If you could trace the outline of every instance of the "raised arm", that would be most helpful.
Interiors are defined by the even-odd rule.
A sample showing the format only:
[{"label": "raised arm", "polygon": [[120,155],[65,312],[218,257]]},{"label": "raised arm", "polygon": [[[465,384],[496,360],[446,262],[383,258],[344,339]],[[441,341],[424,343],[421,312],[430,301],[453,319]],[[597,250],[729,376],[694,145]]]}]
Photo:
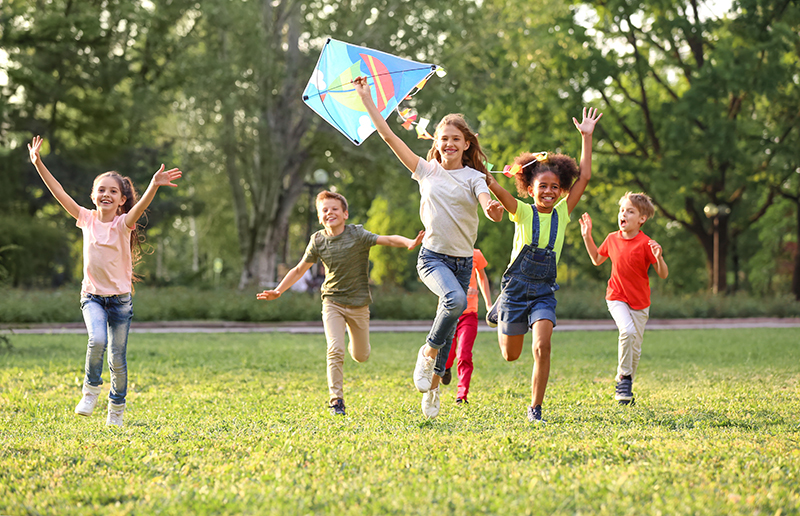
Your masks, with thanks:
[{"label": "raised arm", "polygon": [[256,296],[258,300],[274,300],[278,298],[287,290],[303,277],[306,272],[310,269],[313,263],[302,261],[288,272],[275,289],[271,290],[265,290],[257,294]]},{"label": "raised arm", "polygon": [[656,272],[660,278],[665,279],[668,277],[669,271],[667,265],[664,260],[663,255],[663,251],[660,245],[654,240],[650,240],[649,244],[652,251],[657,260],[657,261],[654,265]]},{"label": "raised arm", "polygon": [[592,220],[588,213],[584,213],[579,220],[581,233],[585,246],[593,264],[597,266],[603,263],[608,258],[599,254],[591,233],[592,229]]},{"label": "raised arm", "polygon": [[66,193],[61,184],[57,181],[44,164],[40,156],[40,149],[44,139],[37,135],[32,140],[32,142],[27,145],[29,152],[30,159],[45,184],[51,193],[67,212],[77,220],[80,213],[80,207],[69,194]]},{"label": "raised arm", "polygon": [[388,236],[380,235],[377,240],[377,245],[396,247],[401,248],[405,247],[409,250],[412,250],[420,244],[425,234],[425,231],[420,231],[414,240],[398,235],[392,235]]},{"label": "raised arm", "polygon": [[353,82],[356,91],[363,103],[373,123],[382,139],[386,142],[400,160],[412,173],[416,171],[417,165],[421,157],[415,154],[391,129],[388,124],[381,115],[372,99],[370,88],[366,77],[357,77]]},{"label": "raised arm", "polygon": [[591,177],[592,149],[592,135],[596,124],[602,116],[602,113],[598,113],[596,108],[589,108],[587,113],[587,108],[583,108],[583,120],[579,123],[573,116],[573,121],[576,127],[580,131],[582,138],[582,145],[580,167],[580,175],[571,188],[567,197],[567,201],[568,213],[571,214],[584,192]]},{"label": "raised arm", "polygon": [[160,168],[154,175],[148,187],[137,203],[133,207],[126,215],[125,224],[129,227],[133,227],[153,200],[157,191],[160,186],[164,186],[177,187],[177,185],[171,182],[181,177],[182,173],[179,169],[175,168],[165,171],[165,167],[163,163]]},{"label": "raised arm", "polygon": [[491,177],[488,185],[490,190],[502,205],[504,209],[512,215],[516,215],[518,201],[513,195],[501,186],[499,184],[494,177]]}]

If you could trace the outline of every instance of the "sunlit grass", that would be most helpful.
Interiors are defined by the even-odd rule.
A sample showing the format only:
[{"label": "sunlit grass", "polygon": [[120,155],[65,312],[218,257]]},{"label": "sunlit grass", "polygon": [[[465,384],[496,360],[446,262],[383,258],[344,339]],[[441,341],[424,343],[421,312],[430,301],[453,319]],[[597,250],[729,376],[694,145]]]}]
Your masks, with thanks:
[{"label": "sunlit grass", "polygon": [[86,337],[78,335],[14,335],[0,353],[0,514],[721,514],[797,514],[800,510],[800,350],[797,329],[759,330],[650,331],[646,334],[643,357],[635,386],[636,407],[619,407],[613,403],[613,375],[616,364],[616,335],[611,332],[564,332],[554,335],[553,368],[543,413],[549,424],[532,428],[523,417],[530,393],[531,353],[511,365],[502,360],[492,334],[481,333],[475,348],[475,368],[469,407],[455,406],[453,384],[444,393],[440,418],[424,421],[409,374],[424,334],[372,334],[373,355],[365,365],[347,361],[345,371],[348,417],[335,418],[327,413],[323,335],[260,334],[190,335],[131,334],[129,346],[130,393],[124,429],[106,429],[102,409],[86,419],[72,413],[79,396]]}]

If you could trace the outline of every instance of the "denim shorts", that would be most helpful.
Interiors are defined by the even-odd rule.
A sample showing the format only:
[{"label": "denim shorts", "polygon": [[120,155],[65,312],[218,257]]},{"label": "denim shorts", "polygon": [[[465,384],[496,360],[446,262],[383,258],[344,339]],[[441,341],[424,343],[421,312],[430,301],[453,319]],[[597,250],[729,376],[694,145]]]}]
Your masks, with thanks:
[{"label": "denim shorts", "polygon": [[554,294],[555,288],[545,283],[534,283],[511,277],[506,281],[499,299],[498,312],[498,330],[505,335],[525,335],[536,321],[545,319],[550,320],[556,327],[556,306],[557,302]]}]

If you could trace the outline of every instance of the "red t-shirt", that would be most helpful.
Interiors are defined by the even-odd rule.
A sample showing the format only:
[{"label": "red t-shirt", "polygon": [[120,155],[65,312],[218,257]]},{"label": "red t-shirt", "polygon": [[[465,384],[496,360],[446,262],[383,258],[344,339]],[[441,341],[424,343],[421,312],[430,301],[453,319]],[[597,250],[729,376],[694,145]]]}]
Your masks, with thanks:
[{"label": "red t-shirt", "polygon": [[650,291],[648,271],[649,267],[657,262],[649,245],[650,238],[641,231],[634,238],[627,240],[622,237],[620,230],[609,234],[598,249],[599,254],[610,258],[612,263],[612,270],[606,293],[606,300],[622,301],[627,303],[633,310],[640,310],[650,306]]}]

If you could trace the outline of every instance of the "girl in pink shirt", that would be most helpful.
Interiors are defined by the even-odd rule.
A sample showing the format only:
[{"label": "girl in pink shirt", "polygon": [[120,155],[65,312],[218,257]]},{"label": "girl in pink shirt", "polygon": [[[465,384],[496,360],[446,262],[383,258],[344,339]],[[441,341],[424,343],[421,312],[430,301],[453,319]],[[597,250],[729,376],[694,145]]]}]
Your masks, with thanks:
[{"label": "girl in pink shirt", "polygon": [[39,154],[43,139],[37,135],[28,146],[30,158],[47,187],[66,211],[77,220],[76,226],[83,230],[83,278],[81,290],[81,307],[88,334],[88,344],[85,363],[85,376],[82,390],[83,396],[75,410],[78,415],[91,416],[101,391],[103,358],[107,346],[109,349],[108,360],[111,382],[106,425],[122,426],[127,388],[127,366],[126,353],[128,333],[132,316],[132,296],[133,266],[138,262],[141,252],[136,223],[151,202],[160,186],[178,186],[171,182],[181,177],[182,173],[177,168],[166,171],[163,163],[153,177],[145,193],[137,201],[137,194],[130,179],[115,172],[107,172],[95,177],[91,195],[96,210],[88,210],[78,205],[44,165]]}]

